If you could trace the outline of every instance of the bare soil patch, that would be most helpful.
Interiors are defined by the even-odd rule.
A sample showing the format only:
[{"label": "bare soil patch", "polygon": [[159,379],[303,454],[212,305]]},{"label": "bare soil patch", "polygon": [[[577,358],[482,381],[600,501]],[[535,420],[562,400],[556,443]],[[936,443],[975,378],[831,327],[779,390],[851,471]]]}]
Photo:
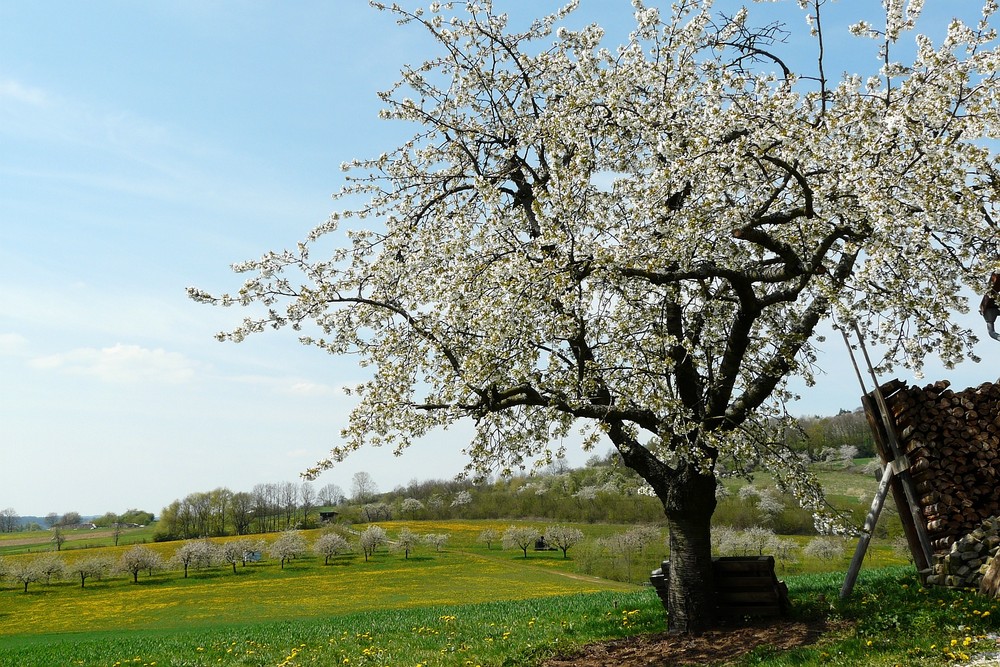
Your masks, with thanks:
[{"label": "bare soil patch", "polygon": [[553,658],[544,663],[544,667],[604,667],[608,665],[619,667],[641,667],[673,665],[720,665],[734,660],[760,647],[770,647],[779,651],[815,644],[823,634],[833,629],[824,621],[805,622],[779,619],[759,622],[744,626],[711,630],[699,636],[678,635],[667,633],[657,633],[585,646],[581,652]]}]

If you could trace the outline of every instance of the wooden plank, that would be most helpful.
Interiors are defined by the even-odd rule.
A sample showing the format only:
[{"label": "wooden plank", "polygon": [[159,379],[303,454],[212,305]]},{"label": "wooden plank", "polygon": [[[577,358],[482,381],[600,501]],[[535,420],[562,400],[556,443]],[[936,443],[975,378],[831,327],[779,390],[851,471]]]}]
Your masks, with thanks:
[{"label": "wooden plank", "polygon": [[882,508],[894,473],[894,466],[886,463],[882,477],[865,522],[862,534],[856,549],[840,592],[840,598],[844,599],[851,594]]}]

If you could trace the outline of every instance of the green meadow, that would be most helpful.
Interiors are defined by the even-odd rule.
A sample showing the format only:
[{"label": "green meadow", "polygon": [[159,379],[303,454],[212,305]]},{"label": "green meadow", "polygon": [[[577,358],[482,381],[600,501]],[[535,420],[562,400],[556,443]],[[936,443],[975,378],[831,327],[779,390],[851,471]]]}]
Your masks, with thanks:
[{"label": "green meadow", "polygon": [[[27,592],[10,580],[0,587],[0,665],[164,666],[421,665],[537,665],[554,654],[565,654],[586,643],[663,631],[666,617],[651,587],[582,575],[572,548],[567,559],[557,552],[488,549],[476,539],[485,527],[505,528],[507,521],[384,522],[389,537],[405,526],[419,533],[446,533],[451,537],[442,551],[423,545],[408,557],[382,548],[367,562],[356,552],[333,557],[329,565],[310,553],[281,566],[268,558],[259,563],[192,569],[186,579],[178,568],[141,573],[137,584],[121,574],[86,582],[70,579],[30,584]],[[867,560],[854,596],[842,603],[837,598],[850,550],[837,560],[798,562],[785,573],[798,618],[828,622],[830,630],[816,645],[781,653],[758,649],[736,665],[954,664],[993,643],[995,605],[967,592],[921,589],[912,570],[884,544],[878,544]],[[65,550],[65,561],[102,554],[115,558],[130,547],[95,547]],[[589,538],[602,537],[627,526],[584,526]],[[167,558],[181,543],[156,543],[147,545]],[[644,578],[655,554],[647,554],[636,576]],[[5,556],[6,562],[33,557],[35,553]],[[310,542],[320,532],[303,531]]]}]

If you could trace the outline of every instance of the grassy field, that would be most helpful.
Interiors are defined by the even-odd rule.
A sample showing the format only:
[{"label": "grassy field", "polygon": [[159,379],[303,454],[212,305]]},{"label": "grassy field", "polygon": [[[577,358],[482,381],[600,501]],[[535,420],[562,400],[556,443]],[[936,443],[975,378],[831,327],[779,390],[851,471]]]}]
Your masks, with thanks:
[{"label": "grassy field", "polygon": [[[651,587],[638,585],[665,555],[665,544],[654,543],[631,564],[633,585],[585,574],[614,570],[616,555],[599,552],[596,540],[632,528],[624,525],[578,525],[589,540],[563,553],[492,549],[477,541],[484,528],[504,529],[511,521],[381,522],[390,538],[404,527],[420,534],[445,533],[450,537],[442,552],[424,545],[408,557],[382,548],[367,563],[360,553],[336,556],[325,566],[322,557],[306,554],[281,567],[273,559],[245,566],[192,569],[187,579],[177,568],[140,574],[138,584],[121,573],[81,585],[78,579],[30,583],[27,594],[15,581],[0,582],[0,665],[165,666],[420,665],[537,665],[546,657],[591,642],[665,630],[664,610]],[[996,644],[997,605],[965,591],[922,590],[912,569],[886,538],[873,541],[854,595],[843,603],[837,597],[855,542],[845,539],[843,554],[826,561],[800,555],[811,536],[786,536],[800,547],[798,557],[778,562],[778,574],[787,581],[797,618],[828,623],[828,633],[814,645],[782,653],[761,649],[742,659],[737,666],[844,665],[954,665]],[[119,547],[110,546],[111,536],[83,530],[63,545],[63,561],[102,555],[115,560],[133,544],[148,542],[152,529],[138,529],[122,535]],[[44,533],[29,544],[0,538],[0,554],[8,564],[32,559],[48,544]],[[849,471],[829,471],[830,491],[845,499],[864,495],[865,478]],[[147,543],[166,560],[182,543]],[[542,528],[552,522],[516,522]],[[320,531],[302,532],[310,543]]]},{"label": "grassy field", "polygon": [[[370,611],[332,612],[311,618],[296,610],[292,619],[249,617],[236,621],[202,614],[184,619],[169,613],[161,617],[172,626],[125,629],[109,614],[101,629],[68,631],[74,623],[64,621],[61,632],[39,626],[28,632],[5,635],[0,642],[0,664],[28,667],[59,665],[108,666],[251,666],[336,665],[397,666],[535,665],[555,653],[570,653],[583,643],[662,631],[665,624],[661,603],[650,588],[616,587],[610,590],[469,604],[460,602],[395,609],[390,603],[378,604],[379,591],[368,591]],[[836,599],[843,573],[799,575],[787,579],[797,618],[828,623],[828,632],[816,643],[781,653],[761,648],[735,663],[736,667],[811,665],[854,667],[858,665],[953,665],[968,661],[979,651],[996,649],[998,604],[968,592],[920,588],[910,568],[892,567],[863,570],[854,595],[846,603]],[[495,597],[516,596],[522,580],[514,577],[493,593]],[[1,594],[0,628],[18,613],[5,608],[12,594]],[[216,582],[202,581],[198,585],[209,598]],[[46,591],[57,606],[65,591]],[[288,572],[289,579],[301,578],[306,568]],[[154,587],[139,585],[132,588],[142,594]],[[352,591],[351,596],[362,597],[365,591]],[[454,597],[462,598],[462,590],[455,588]],[[537,573],[527,577],[534,584]]]},{"label": "grassy field", "polygon": [[[312,554],[296,559],[282,569],[273,560],[237,568],[235,575],[228,565],[192,571],[187,579],[176,569],[140,575],[138,585],[122,574],[80,586],[78,581],[34,582],[26,595],[14,581],[0,587],[0,665],[179,665],[530,665],[584,643],[666,629],[663,609],[652,589],[580,575],[574,557],[564,559],[561,553],[490,549],[476,540],[484,527],[504,528],[509,522],[449,521],[383,523],[390,537],[405,526],[419,533],[448,533],[448,545],[441,553],[426,545],[409,557],[381,550],[368,563],[358,554],[336,556],[328,566]],[[854,623],[815,650],[801,649],[803,659],[757,653],[744,664],[860,664],[833,658],[837,655],[871,658],[875,646],[888,662],[911,664],[915,655],[925,664],[946,664],[946,649],[971,652],[992,625],[994,609],[951,592],[919,592],[910,568],[890,565],[901,559],[882,544],[870,554],[855,596],[847,603],[816,603],[819,599],[835,600],[851,550],[835,561],[805,561],[788,566],[802,574],[778,572],[788,580],[798,614]],[[117,558],[128,546],[66,550],[64,560],[103,554]],[[583,526],[591,537],[607,536],[628,526]],[[178,543],[148,544],[166,558],[178,548]],[[924,623],[919,637],[896,635],[911,623]],[[34,554],[7,556],[6,561],[34,558]],[[305,531],[310,541],[319,533]]]},{"label": "grassy field", "polygon": [[[0,533],[0,556],[52,550],[52,533],[44,529],[43,531]],[[61,551],[70,551],[110,546],[114,545],[114,535],[110,529],[84,529],[64,530],[62,534],[66,540],[61,547]],[[152,542],[155,525],[138,528],[129,528],[121,531],[118,541],[119,546]]]}]

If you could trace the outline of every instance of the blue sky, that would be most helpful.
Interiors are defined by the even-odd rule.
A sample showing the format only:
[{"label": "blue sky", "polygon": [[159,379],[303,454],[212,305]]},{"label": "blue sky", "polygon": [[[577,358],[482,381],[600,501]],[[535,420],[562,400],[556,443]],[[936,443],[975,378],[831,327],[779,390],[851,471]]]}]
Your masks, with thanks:
[{"label": "blue sky", "polygon": [[[221,293],[240,284],[228,264],[293,245],[334,209],[330,195],[342,184],[342,161],[377,154],[405,138],[410,128],[377,120],[377,91],[391,86],[401,64],[419,62],[431,44],[418,29],[402,29],[360,0],[277,2],[19,2],[0,0],[0,508],[12,507],[21,515],[74,511],[90,514],[136,507],[156,512],[176,497],[221,486],[248,491],[255,483],[294,480],[335,442],[352,404],[340,389],[365,377],[351,360],[338,360],[299,345],[290,331],[258,336],[239,345],[217,343],[212,334],[235,323],[241,313],[198,305],[185,297],[187,285]],[[333,482],[348,490],[354,471],[369,471],[383,491],[415,479],[448,478],[460,471],[468,427],[442,433],[399,459],[377,449],[358,453],[314,484]],[[820,363],[831,372],[805,394],[797,412],[827,414],[858,405],[859,390],[841,340],[832,338]],[[632,11],[627,0],[583,0],[579,20],[599,20],[624,39]],[[996,342],[980,343],[986,363],[947,373],[930,368],[928,379],[950,378],[961,387],[995,379]],[[498,1],[497,6],[525,16],[562,3]],[[792,3],[784,3],[795,28],[803,21]],[[587,455],[573,451],[570,463],[581,464]]]}]

